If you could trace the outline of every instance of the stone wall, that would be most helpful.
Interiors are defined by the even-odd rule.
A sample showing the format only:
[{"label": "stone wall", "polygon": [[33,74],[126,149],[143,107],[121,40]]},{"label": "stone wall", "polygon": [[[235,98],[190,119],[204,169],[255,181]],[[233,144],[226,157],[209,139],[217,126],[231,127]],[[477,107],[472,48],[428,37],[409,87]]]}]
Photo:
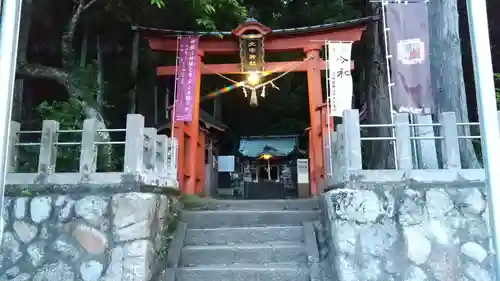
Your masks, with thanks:
[{"label": "stone wall", "polygon": [[322,199],[323,213],[320,241],[322,257],[330,262],[339,281],[382,281],[393,280],[416,281],[430,280],[441,281],[449,280],[462,281],[489,281],[493,279],[492,256],[489,245],[488,214],[484,191],[484,183],[455,184],[425,184],[411,183],[407,181],[398,183],[385,181],[361,182],[351,181],[325,193]]},{"label": "stone wall", "polygon": [[117,194],[108,194],[87,196],[75,194],[22,197],[7,197],[4,206],[3,226],[4,230],[3,241],[0,251],[0,280],[32,281],[71,281],[75,280],[92,281],[150,281],[158,269],[157,254],[164,245],[163,232],[166,218],[171,216],[172,208],[175,204],[175,197],[150,193],[126,192]]}]

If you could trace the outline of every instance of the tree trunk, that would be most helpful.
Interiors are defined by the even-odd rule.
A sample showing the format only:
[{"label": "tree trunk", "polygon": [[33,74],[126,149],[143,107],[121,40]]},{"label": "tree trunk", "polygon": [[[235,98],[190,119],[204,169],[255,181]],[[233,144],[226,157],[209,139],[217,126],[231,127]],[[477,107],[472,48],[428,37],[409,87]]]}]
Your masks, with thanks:
[{"label": "tree trunk", "polygon": [[[468,112],[462,65],[462,56],[459,32],[459,20],[458,15],[457,0],[442,0],[438,1],[429,1],[429,22],[430,44],[430,58],[433,95],[439,112],[455,112],[457,118],[457,122],[468,122]],[[460,151],[462,166],[464,168],[478,168],[480,165],[471,140],[460,140]],[[459,135],[470,135],[470,127],[466,126],[458,126],[458,131]]]},{"label": "tree trunk", "polygon": [[[31,24],[31,19],[32,1],[28,0],[23,2],[20,27],[18,49],[18,55],[17,60],[24,63],[26,61],[28,44],[29,38],[29,32]],[[24,84],[24,79],[15,79],[14,92],[13,106],[12,113],[12,119],[15,121],[22,122],[22,116]]]},{"label": "tree trunk", "polygon": [[[363,85],[366,104],[366,109],[363,115],[373,124],[388,124],[392,123],[391,114],[391,108],[388,89],[387,70],[384,46],[383,21],[381,15],[381,7],[380,3],[368,3],[368,15],[379,16],[379,20],[373,22],[369,24],[363,39],[365,52],[367,56],[362,62],[361,68],[363,72],[361,76],[364,77]],[[362,146],[366,156],[363,160],[367,163],[367,167],[371,169],[392,169],[395,167],[394,156],[394,148],[392,142],[384,140],[377,141],[363,142]],[[366,130],[369,135],[375,137],[392,137],[392,130],[389,128],[373,128]]]},{"label": "tree trunk", "polygon": [[[18,60],[18,65],[16,74],[21,78],[29,77],[36,79],[48,79],[53,80],[65,86],[69,95],[73,97],[80,102],[84,109],[86,118],[95,118],[99,121],[98,128],[99,132],[98,135],[102,141],[111,141],[109,132],[105,131],[106,127],[104,118],[102,112],[95,108],[85,100],[85,97],[79,96],[82,94],[76,82],[72,77],[72,73],[75,69],[75,62],[73,42],[77,25],[83,12],[96,2],[96,0],[90,0],[86,5],[83,0],[78,0],[76,9],[61,38],[63,68],[58,68],[37,64],[31,64]],[[110,145],[104,145],[104,153],[106,157],[105,165],[107,168],[111,167],[111,157],[112,149]]]},{"label": "tree trunk", "polygon": [[96,97],[96,101],[97,109],[99,112],[103,112],[104,104],[104,73],[103,75],[104,68],[102,52],[101,45],[100,37],[98,35],[97,38],[96,42],[97,56],[97,69],[98,73],[96,78],[98,87],[98,92]]}]

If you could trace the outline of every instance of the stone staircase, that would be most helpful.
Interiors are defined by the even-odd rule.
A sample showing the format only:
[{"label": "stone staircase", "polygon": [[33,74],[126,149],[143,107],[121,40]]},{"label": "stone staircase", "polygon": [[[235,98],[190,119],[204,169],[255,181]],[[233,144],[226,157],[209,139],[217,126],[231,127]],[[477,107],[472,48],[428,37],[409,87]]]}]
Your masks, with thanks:
[{"label": "stone staircase", "polygon": [[312,221],[319,219],[320,214],[317,199],[299,199],[297,200],[250,200],[246,201],[224,200],[208,201],[196,210],[183,211],[177,233],[169,248],[169,267],[160,279],[162,281],[268,281],[272,280],[299,281],[320,280],[318,250]]}]

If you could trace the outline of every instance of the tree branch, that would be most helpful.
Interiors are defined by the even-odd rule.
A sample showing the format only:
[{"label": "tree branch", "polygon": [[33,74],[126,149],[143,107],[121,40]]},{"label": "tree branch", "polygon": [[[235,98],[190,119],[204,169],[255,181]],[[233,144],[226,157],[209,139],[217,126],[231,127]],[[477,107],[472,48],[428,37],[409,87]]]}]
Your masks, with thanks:
[{"label": "tree branch", "polygon": [[43,65],[39,64],[31,64],[25,63],[27,64],[22,64],[18,65],[17,69],[16,74],[22,78],[31,78],[46,79],[55,81],[64,86],[68,88],[70,81],[70,75],[68,71],[58,68]]},{"label": "tree branch", "polygon": [[94,4],[97,0],[93,0],[89,1],[85,6],[84,4],[83,10],[86,10],[87,9]]},{"label": "tree branch", "polygon": [[61,40],[62,48],[62,60],[64,69],[69,70],[73,67],[74,61],[74,51],[72,46],[75,33],[81,14],[84,11],[94,4],[98,0],[91,0],[86,4],[84,4],[84,0],[78,0],[78,6],[67,26],[65,31],[62,36]]}]

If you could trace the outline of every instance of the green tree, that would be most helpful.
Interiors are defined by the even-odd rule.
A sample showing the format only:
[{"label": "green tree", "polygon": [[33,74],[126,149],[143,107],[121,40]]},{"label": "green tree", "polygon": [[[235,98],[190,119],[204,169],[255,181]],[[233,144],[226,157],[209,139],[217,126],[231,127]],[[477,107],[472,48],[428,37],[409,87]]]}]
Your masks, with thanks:
[{"label": "green tree", "polygon": [[[239,19],[246,16],[246,11],[243,5],[237,0],[199,0],[175,1],[151,0],[151,6],[137,1],[121,0],[100,1],[96,0],[77,0],[70,2],[56,0],[40,1],[39,2],[25,1],[23,8],[23,15],[21,25],[20,48],[22,53],[19,57],[17,72],[18,78],[52,80],[64,86],[68,95],[66,99],[53,102],[45,101],[38,106],[36,111],[42,119],[50,119],[60,121],[62,129],[80,129],[84,118],[97,118],[100,122],[102,130],[107,126],[102,107],[97,96],[104,91],[104,84],[102,78],[103,66],[99,63],[87,63],[85,58],[87,50],[83,51],[79,58],[76,47],[81,36],[84,41],[88,38],[85,32],[88,25],[109,25],[118,22],[126,22],[130,25],[139,24],[144,18],[151,19],[168,25],[162,28],[169,28],[165,14],[170,5],[177,5],[182,4],[182,9],[174,9],[176,17],[188,20],[204,29],[217,29],[217,19],[224,13]],[[50,33],[45,36],[39,47],[29,47],[42,49],[45,54],[50,53],[52,58],[60,58],[59,62],[53,59],[40,63],[33,63],[41,60],[25,55],[28,44],[28,36],[30,27],[37,24],[49,26]],[[68,149],[58,156],[59,167],[75,166],[66,162],[76,159],[77,149]],[[15,86],[17,91],[16,108],[22,106],[22,87]],[[111,146],[105,145],[106,154],[109,156],[106,162],[112,167]],[[100,136],[106,141],[111,139],[109,133],[103,132]],[[51,8],[60,4],[61,8],[54,12]],[[50,13],[57,14],[55,18],[45,16]]]}]

